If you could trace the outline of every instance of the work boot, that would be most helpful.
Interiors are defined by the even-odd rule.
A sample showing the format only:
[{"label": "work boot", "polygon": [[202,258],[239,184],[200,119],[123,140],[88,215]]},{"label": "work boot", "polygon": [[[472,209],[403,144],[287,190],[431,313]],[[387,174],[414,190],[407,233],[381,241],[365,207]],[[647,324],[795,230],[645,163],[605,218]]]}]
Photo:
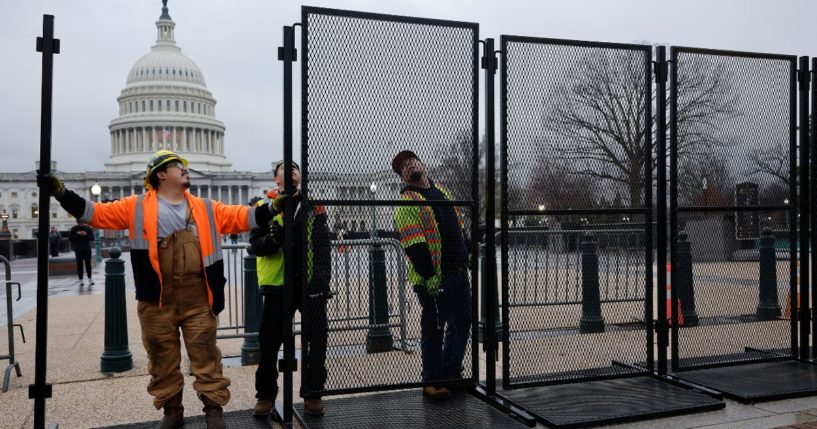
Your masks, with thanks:
[{"label": "work boot", "polygon": [[427,397],[432,400],[441,400],[439,401],[450,399],[452,395],[450,391],[446,387],[426,386],[423,389],[423,395]]},{"label": "work boot", "polygon": [[163,409],[164,415],[158,426],[158,429],[174,429],[182,427],[184,424],[184,409],[182,403],[182,392],[180,392],[174,396],[164,405]]},{"label": "work boot", "polygon": [[205,414],[205,421],[207,429],[224,429],[225,427],[223,416],[223,407],[204,396],[199,396],[204,405],[203,411]]},{"label": "work boot", "polygon": [[317,398],[318,399],[305,399],[304,403],[304,407],[306,414],[313,416],[320,416],[324,414],[324,405],[321,399]]},{"label": "work boot", "polygon": [[262,417],[271,414],[274,406],[274,401],[265,399],[259,399],[256,404],[254,410],[254,415]]}]

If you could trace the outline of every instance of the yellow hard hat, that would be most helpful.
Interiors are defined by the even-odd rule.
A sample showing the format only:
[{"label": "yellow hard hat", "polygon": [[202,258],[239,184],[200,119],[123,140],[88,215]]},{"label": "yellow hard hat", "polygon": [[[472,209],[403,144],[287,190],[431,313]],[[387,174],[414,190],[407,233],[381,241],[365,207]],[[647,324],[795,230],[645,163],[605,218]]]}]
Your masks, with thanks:
[{"label": "yellow hard hat", "polygon": [[150,183],[150,177],[162,166],[173,161],[180,161],[185,167],[189,166],[187,160],[178,156],[175,152],[168,150],[160,150],[155,152],[149,162],[148,161],[146,172],[144,178],[144,187],[149,190],[154,189]]}]

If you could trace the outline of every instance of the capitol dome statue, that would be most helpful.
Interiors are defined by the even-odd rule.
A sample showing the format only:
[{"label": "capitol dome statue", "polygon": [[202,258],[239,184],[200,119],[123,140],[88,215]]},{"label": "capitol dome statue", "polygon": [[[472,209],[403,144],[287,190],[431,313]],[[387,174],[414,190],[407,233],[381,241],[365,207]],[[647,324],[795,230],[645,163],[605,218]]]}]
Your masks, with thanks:
[{"label": "capitol dome statue", "polygon": [[165,0],[162,9],[162,14],[156,22],[158,40],[149,52],[136,61],[128,75],[126,85],[117,99],[119,106],[119,116],[110,122],[111,156],[105,164],[106,171],[143,171],[147,160],[153,152],[162,149],[172,150],[189,160],[193,170],[213,172],[230,171],[233,167],[224,155],[224,124],[215,117],[216,100],[207,88],[203,74],[193,60],[186,56],[176,44],[174,37],[175,22],[171,19]]}]

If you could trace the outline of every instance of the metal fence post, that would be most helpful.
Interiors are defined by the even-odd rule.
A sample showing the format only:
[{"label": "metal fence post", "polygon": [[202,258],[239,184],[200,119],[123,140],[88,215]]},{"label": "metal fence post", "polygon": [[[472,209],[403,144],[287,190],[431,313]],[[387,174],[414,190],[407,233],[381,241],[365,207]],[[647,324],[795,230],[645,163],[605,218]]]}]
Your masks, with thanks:
[{"label": "metal fence post", "polygon": [[[258,288],[256,265],[257,265],[256,256],[248,251],[248,252],[243,258],[244,292],[244,333],[257,333],[260,331],[263,308],[261,297]],[[241,349],[241,360],[242,366],[250,365],[259,363],[260,351],[260,345],[258,335],[245,336]]]},{"label": "metal fence post", "polygon": [[[674,287],[676,291],[676,298],[680,303],[684,326],[697,326],[699,322],[698,316],[696,311],[693,274],[692,269],[692,260],[691,243],[688,239],[688,235],[685,231],[681,231],[678,236],[676,256],[677,261],[672,270],[676,272]],[[677,310],[677,304],[673,304],[673,311]]]},{"label": "metal fence post", "polygon": [[[481,243],[480,261],[481,279],[481,284],[480,293],[482,298],[480,302],[481,317],[480,317],[478,338],[480,342],[485,342],[486,327],[488,323],[488,313],[487,309],[488,301],[487,297],[489,292],[488,287],[489,281],[493,281],[497,285],[497,268],[495,259],[487,258],[486,243]],[[494,316],[494,327],[496,334],[497,341],[501,341],[502,325],[500,320],[499,305],[498,297],[493,300]]]},{"label": "metal fence post", "polygon": [[120,259],[121,249],[113,246],[110,250],[111,259],[106,261],[105,270],[105,344],[104,351],[101,356],[101,373],[123,372],[133,368],[133,358],[128,346],[127,321],[127,312],[125,302],[125,274],[124,261]]},{"label": "metal fence post", "polygon": [[759,256],[759,302],[757,307],[756,314],[758,320],[775,320],[781,313],[781,308],[778,301],[777,290],[776,255],[774,244],[775,239],[770,228],[767,227],[763,229],[760,241]]},{"label": "metal fence post", "polygon": [[379,244],[374,243],[369,252],[369,325],[366,340],[366,349],[367,353],[390,351],[393,347],[393,339],[388,327],[389,319],[385,261],[385,252]]},{"label": "metal fence post", "polygon": [[582,267],[582,315],[580,321],[580,333],[593,333],[604,332],[605,329],[604,320],[601,313],[600,301],[598,264],[597,243],[593,235],[588,232],[585,234],[581,243]]}]

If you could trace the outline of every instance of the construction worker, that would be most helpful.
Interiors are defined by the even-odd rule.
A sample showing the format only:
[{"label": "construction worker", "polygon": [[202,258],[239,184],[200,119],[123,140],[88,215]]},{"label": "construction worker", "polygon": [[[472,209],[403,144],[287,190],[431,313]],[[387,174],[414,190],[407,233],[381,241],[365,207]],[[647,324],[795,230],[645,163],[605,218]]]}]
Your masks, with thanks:
[{"label": "construction worker", "polygon": [[[462,363],[470,335],[471,317],[471,294],[468,273],[468,248],[462,219],[456,207],[435,205],[431,206],[398,206],[393,217],[401,244],[408,258],[409,277],[422,308],[421,317],[421,342],[423,394],[431,399],[444,400],[452,396],[447,386],[462,386]],[[406,150],[397,154],[392,161],[393,171],[400,176],[405,185],[401,191],[401,201],[451,201],[451,196],[441,185],[429,179],[426,168],[414,152]]]},{"label": "construction worker", "polygon": [[182,397],[184,384],[180,367],[181,357],[179,329],[184,339],[192,373],[196,379],[193,386],[204,405],[205,420],[208,428],[224,428],[222,407],[228,404],[230,380],[222,374],[221,352],[216,344],[217,315],[225,307],[224,294],[225,279],[220,235],[247,231],[261,224],[266,225],[277,212],[271,204],[252,208],[245,205],[228,205],[189,194],[190,181],[187,161],[171,151],[159,150],[149,160],[144,177],[145,193],[131,196],[109,203],[94,203],[65,188],[56,175],[37,176],[40,186],[50,192],[70,214],[98,228],[129,230],[130,250],[143,343],[149,360],[148,367],[151,379],[146,390],[154,397],[153,406],[165,409],[159,428],[177,428],[184,424]]},{"label": "construction worker", "polygon": [[[257,272],[259,288],[264,297],[262,323],[259,332],[260,358],[255,381],[257,403],[254,410],[255,414],[261,416],[271,414],[278,391],[277,357],[283,342],[283,325],[291,321],[297,308],[302,314],[302,367],[303,373],[301,391],[306,414],[322,415],[325,409],[319,392],[323,390],[327,375],[325,364],[328,328],[326,301],[332,297],[329,286],[331,276],[330,239],[326,212],[323,206],[316,206],[307,214],[300,206],[300,196],[297,190],[300,183],[299,165],[292,163],[292,183],[296,190],[293,198],[294,218],[292,243],[295,255],[302,255],[304,245],[301,230],[306,221],[306,263],[307,274],[304,280],[301,262],[294,263],[292,298],[293,302],[288,315],[283,310],[284,261],[283,248],[284,236],[283,213],[277,214],[269,224],[252,230],[250,243],[257,258]],[[275,168],[275,180],[280,190],[284,185],[284,162],[278,162]],[[256,203],[262,205],[280,199],[277,190],[271,190],[265,198]]]}]

